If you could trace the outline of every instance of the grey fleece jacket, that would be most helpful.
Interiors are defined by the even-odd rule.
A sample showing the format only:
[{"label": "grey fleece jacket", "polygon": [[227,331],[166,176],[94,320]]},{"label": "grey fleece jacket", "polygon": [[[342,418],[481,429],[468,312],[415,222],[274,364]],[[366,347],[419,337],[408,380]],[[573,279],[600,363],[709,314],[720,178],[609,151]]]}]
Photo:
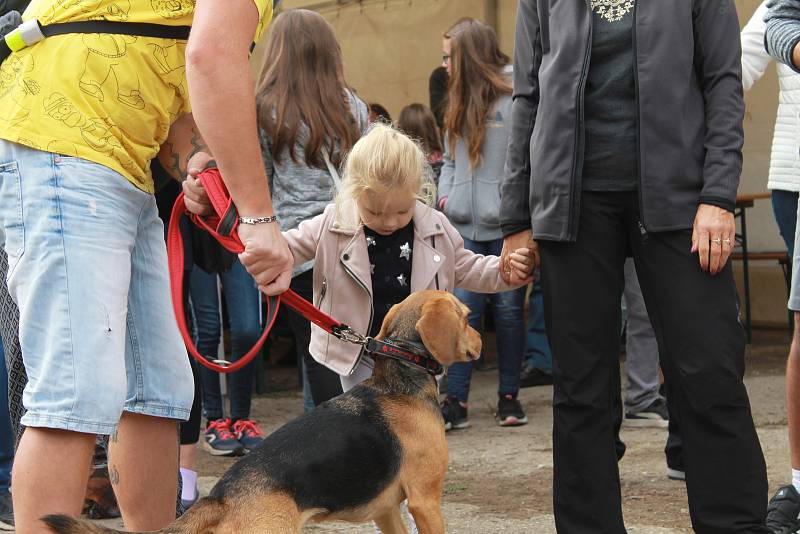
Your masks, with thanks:
[{"label": "grey fleece jacket", "polygon": [[[690,0],[675,2],[654,0],[636,2],[634,9],[633,45],[638,131],[638,184],[641,221],[649,232],[691,229],[699,202],[733,210],[742,166],[744,104],[741,80],[741,51],[738,20],[733,0]],[[505,179],[502,187],[501,220],[504,236],[532,228],[536,238],[557,241],[574,241],[577,237],[580,210],[582,161],[584,149],[583,98],[592,43],[592,10],[586,0],[519,0],[518,6],[514,66],[514,92]]]},{"label": "grey fleece jacket", "polygon": [[772,0],[767,3],[768,11],[764,19],[766,23],[765,40],[766,49],[771,55],[797,72],[800,72],[799,68],[792,63],[792,54],[795,47],[800,41],[800,3],[796,0]]}]

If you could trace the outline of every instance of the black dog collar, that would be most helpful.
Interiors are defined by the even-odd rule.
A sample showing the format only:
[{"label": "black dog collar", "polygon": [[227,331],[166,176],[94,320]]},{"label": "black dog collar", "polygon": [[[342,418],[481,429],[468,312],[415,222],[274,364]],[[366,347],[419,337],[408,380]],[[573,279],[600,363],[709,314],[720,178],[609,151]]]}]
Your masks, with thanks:
[{"label": "black dog collar", "polygon": [[378,355],[409,363],[423,369],[432,376],[440,375],[444,370],[443,366],[427,351],[424,346],[410,342],[389,339],[379,340],[369,338],[365,348],[366,352],[372,355]]}]

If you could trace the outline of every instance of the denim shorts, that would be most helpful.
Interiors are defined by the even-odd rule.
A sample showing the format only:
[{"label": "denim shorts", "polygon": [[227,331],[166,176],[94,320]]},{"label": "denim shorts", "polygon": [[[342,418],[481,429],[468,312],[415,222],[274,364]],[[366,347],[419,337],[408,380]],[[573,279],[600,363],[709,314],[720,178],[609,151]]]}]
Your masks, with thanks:
[{"label": "denim shorts", "polygon": [[0,139],[0,240],[9,257],[8,288],[20,311],[20,342],[28,380],[22,400],[27,411],[21,422],[26,426],[54,428],[86,433],[107,434],[114,432],[123,410],[146,415],[184,420],[189,416],[194,390],[192,373],[171,305],[163,228],[153,196],[136,188],[119,173],[87,160],[44,152]]}]

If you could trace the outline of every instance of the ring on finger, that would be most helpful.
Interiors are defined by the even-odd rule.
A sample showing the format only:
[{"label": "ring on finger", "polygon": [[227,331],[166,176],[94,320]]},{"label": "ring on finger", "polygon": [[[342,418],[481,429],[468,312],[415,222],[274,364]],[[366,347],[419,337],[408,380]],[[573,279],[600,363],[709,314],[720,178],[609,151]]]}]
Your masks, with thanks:
[{"label": "ring on finger", "polygon": [[717,237],[710,240],[710,241],[716,245],[721,245],[722,243],[722,239],[721,237]]},{"label": "ring on finger", "polygon": [[724,238],[722,241],[726,246],[730,246],[732,244],[732,240],[729,238]]}]

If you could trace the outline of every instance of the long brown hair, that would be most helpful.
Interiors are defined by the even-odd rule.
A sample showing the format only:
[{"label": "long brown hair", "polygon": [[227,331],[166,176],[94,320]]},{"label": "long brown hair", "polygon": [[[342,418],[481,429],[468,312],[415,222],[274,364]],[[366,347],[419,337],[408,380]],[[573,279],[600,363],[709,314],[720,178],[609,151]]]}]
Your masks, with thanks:
[{"label": "long brown hair", "polygon": [[448,143],[451,153],[455,153],[456,141],[462,137],[466,142],[469,154],[470,166],[474,169],[480,162],[482,145],[485,135],[485,121],[494,103],[500,96],[512,94],[512,86],[503,71],[511,59],[500,50],[496,34],[492,28],[474,19],[466,18],[458,21],[443,37],[450,40],[451,49],[450,58],[451,73],[448,86],[448,103],[444,122],[448,137]]},{"label": "long brown hair", "polygon": [[311,167],[325,168],[322,149],[327,149],[335,163],[339,164],[340,154],[346,153],[358,138],[359,133],[348,100],[340,48],[330,24],[318,13],[308,10],[297,9],[284,11],[273,22],[257,91],[258,122],[271,140],[271,153],[275,161],[280,161],[284,149],[288,148],[292,161],[297,163],[296,145],[302,124],[308,128],[308,135],[304,145],[305,163]]},{"label": "long brown hair", "polygon": [[401,111],[397,123],[397,127],[406,134],[420,142],[427,156],[437,152],[442,153],[442,146],[437,126],[436,125],[434,116],[428,107],[419,103],[414,103],[404,107]]}]

